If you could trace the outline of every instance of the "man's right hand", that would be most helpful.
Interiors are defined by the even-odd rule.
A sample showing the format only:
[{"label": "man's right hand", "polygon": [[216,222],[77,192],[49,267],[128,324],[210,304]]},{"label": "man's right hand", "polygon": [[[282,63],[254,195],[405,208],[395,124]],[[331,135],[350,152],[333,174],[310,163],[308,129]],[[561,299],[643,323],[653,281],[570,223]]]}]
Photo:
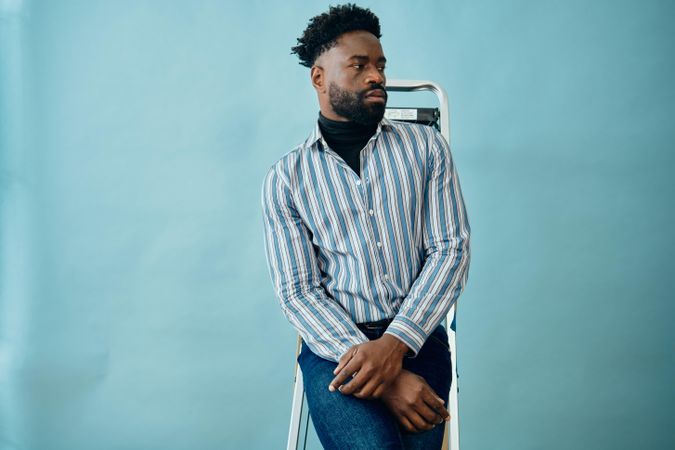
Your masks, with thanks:
[{"label": "man's right hand", "polygon": [[437,425],[450,420],[450,416],[442,400],[433,390],[423,378],[403,368],[396,379],[389,385],[380,398],[391,411],[403,428],[410,432],[416,433],[432,429]]}]

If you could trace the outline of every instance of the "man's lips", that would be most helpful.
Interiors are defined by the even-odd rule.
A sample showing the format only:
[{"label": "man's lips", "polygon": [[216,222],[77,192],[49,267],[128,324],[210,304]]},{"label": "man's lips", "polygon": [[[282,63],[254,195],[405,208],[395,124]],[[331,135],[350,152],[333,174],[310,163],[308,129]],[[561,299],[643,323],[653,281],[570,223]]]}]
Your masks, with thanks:
[{"label": "man's lips", "polygon": [[385,98],[386,95],[384,91],[379,89],[375,89],[377,90],[370,91],[366,96],[367,98],[370,97],[378,97]]},{"label": "man's lips", "polygon": [[377,89],[376,90],[370,91],[365,97],[366,101],[373,102],[381,103],[385,103],[386,101],[386,94],[383,90]]}]

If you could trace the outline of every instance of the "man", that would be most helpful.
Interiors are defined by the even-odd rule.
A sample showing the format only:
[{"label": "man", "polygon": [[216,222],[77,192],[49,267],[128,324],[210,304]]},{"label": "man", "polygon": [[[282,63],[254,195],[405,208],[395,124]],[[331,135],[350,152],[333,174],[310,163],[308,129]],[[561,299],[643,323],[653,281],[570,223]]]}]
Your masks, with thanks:
[{"label": "man", "polygon": [[432,127],[393,121],[383,118],[387,99],[385,69],[379,21],[371,11],[349,4],[330,8],[328,12],[312,18],[293,51],[310,71],[311,82],[317,93],[320,107],[319,119],[309,139],[276,161],[264,179],[262,197],[268,266],[283,312],[304,340],[298,361],[302,369],[308,404],[317,434],[325,449],[441,449],[445,420],[450,420],[446,405],[452,374],[446,331],[440,323],[464,288],[468,276],[470,230],[457,174],[446,140]]}]

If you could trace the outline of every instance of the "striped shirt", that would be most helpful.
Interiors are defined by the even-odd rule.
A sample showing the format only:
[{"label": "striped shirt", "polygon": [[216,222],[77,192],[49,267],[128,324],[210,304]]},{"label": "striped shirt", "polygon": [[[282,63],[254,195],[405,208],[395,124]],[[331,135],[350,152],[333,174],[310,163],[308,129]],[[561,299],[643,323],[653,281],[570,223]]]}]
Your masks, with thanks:
[{"label": "striped shirt", "polygon": [[280,158],[269,170],[264,178],[261,197],[268,267],[283,313],[315,354],[336,362],[351,346],[369,341],[355,324],[393,318],[386,331],[404,342],[415,356],[431,333],[442,321],[463,290],[467,280],[470,260],[470,229],[457,173],[447,141],[433,127],[383,119],[361,153],[361,174],[360,178],[326,143],[317,124],[307,140]]}]

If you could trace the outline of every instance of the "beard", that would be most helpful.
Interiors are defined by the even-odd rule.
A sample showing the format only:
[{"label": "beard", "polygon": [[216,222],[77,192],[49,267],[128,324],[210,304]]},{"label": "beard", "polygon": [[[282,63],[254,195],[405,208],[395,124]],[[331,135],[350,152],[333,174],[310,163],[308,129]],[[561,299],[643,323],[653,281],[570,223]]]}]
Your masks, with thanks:
[{"label": "beard", "polygon": [[[329,101],[332,108],[335,113],[351,121],[362,125],[366,125],[370,126],[379,123],[383,118],[386,106],[387,94],[383,86],[374,84],[369,88],[360,92],[351,92],[340,88],[334,83],[330,83],[329,88]],[[366,103],[365,97],[367,93],[380,87],[384,92],[384,103]]]}]

